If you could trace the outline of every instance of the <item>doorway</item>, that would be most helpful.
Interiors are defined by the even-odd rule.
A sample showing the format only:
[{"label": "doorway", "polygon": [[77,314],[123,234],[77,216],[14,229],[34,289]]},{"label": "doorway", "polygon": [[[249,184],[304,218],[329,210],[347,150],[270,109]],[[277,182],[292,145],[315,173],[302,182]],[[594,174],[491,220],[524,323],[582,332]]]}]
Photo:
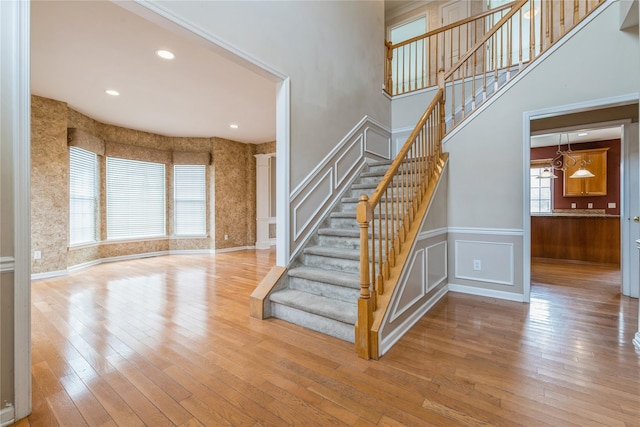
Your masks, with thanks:
[{"label": "doorway", "polygon": [[[550,109],[533,114],[525,112],[526,144],[525,155],[528,172],[525,176],[525,300],[529,300],[537,259],[558,261],[580,272],[580,265],[592,264],[605,266],[617,272],[616,294],[632,296],[638,286],[638,250],[630,244],[640,237],[629,232],[631,201],[638,198],[638,186],[629,181],[629,177],[639,175],[637,160],[635,164],[629,159],[637,156],[638,137],[637,132],[638,111],[637,96],[631,95],[625,99],[597,101],[577,107]],[[581,183],[584,193],[579,195],[572,193],[571,175],[563,176],[569,162],[578,163],[577,169],[589,163],[590,167],[599,163],[595,156],[603,150],[609,157],[607,177],[608,181],[605,193],[590,194],[591,186]],[[539,182],[541,174],[547,168],[559,178],[550,178],[553,183],[546,186]],[[532,210],[541,208],[548,212],[531,214]],[[580,138],[591,139],[584,143]],[[586,231],[580,231],[580,227],[586,227]],[[546,144],[539,141],[547,138]],[[568,242],[571,237],[577,242]],[[556,168],[551,164],[557,160]],[[533,170],[532,163],[539,169]],[[544,152],[535,155],[536,150]]]}]

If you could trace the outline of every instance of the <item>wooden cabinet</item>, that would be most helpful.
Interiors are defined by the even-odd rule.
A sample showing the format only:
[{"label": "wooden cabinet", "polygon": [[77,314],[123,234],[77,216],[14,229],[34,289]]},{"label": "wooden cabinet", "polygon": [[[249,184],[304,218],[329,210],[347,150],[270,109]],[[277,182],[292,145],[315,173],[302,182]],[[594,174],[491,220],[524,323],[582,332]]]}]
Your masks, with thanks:
[{"label": "wooden cabinet", "polygon": [[[564,179],[563,196],[568,197],[595,196],[605,196],[607,193],[607,148],[574,151],[569,155],[575,160],[575,164],[565,154],[564,163],[567,166],[564,172]],[[581,165],[596,176],[587,178],[570,178],[570,176],[580,168]]]},{"label": "wooden cabinet", "polygon": [[620,265],[620,218],[612,216],[563,216],[541,215],[531,217],[531,256],[535,257],[578,261]]}]

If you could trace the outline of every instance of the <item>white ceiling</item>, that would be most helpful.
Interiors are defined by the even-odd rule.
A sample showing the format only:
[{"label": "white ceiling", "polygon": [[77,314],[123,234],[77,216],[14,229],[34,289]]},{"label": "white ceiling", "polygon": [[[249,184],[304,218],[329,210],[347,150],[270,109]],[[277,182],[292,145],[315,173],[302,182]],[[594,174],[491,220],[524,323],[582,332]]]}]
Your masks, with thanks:
[{"label": "white ceiling", "polygon": [[[101,122],[168,136],[201,137],[219,137],[247,143],[261,143],[275,140],[275,83],[199,45],[142,18],[109,1],[33,1],[31,5],[31,92],[36,95],[67,102],[70,107]],[[171,62],[155,56],[157,49],[168,49],[177,56]],[[106,88],[120,91],[120,96],[114,97],[105,94]],[[230,123],[238,124],[239,129],[230,129]]]},{"label": "white ceiling", "polygon": [[603,141],[621,138],[621,125],[611,127],[574,129],[564,132],[545,133],[531,136],[531,148],[547,146],[558,145],[560,137],[562,145],[567,144],[567,139],[571,144],[575,144],[594,141]]}]

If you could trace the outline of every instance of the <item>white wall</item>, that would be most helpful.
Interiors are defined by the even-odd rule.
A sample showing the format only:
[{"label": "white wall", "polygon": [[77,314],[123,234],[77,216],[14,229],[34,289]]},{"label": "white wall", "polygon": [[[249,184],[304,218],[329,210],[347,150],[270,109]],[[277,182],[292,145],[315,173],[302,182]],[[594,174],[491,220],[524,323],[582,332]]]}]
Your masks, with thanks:
[{"label": "white wall", "polygon": [[[524,134],[524,112],[630,94],[639,91],[637,82],[640,65],[637,33],[619,31],[619,4],[615,1],[593,21],[509,88],[493,103],[445,141],[444,150],[450,152],[450,175],[448,221],[450,229],[450,248],[454,247],[456,237],[451,228],[467,235],[473,234],[473,240],[487,245],[476,245],[476,252],[464,256],[475,259],[484,255],[499,257],[489,262],[510,267],[516,276],[513,285],[503,285],[490,277],[488,282],[473,280],[464,283],[469,286],[516,294],[522,293],[523,259],[516,255],[522,251],[524,207],[523,193],[525,149],[529,149]],[[510,251],[491,255],[489,247],[505,239],[513,246],[516,256],[514,266],[506,258]],[[468,270],[469,265],[455,266],[455,253],[450,263],[450,283],[455,275],[455,270]],[[504,272],[496,272],[495,277],[504,277]]]},{"label": "white wall", "polygon": [[291,86],[291,101],[290,188],[296,187],[365,114],[388,126],[390,120],[390,101],[382,95],[384,63],[384,10],[382,1],[321,1],[287,2],[233,1],[182,2],[161,2],[169,12],[215,35],[250,56],[264,63],[290,78]]}]

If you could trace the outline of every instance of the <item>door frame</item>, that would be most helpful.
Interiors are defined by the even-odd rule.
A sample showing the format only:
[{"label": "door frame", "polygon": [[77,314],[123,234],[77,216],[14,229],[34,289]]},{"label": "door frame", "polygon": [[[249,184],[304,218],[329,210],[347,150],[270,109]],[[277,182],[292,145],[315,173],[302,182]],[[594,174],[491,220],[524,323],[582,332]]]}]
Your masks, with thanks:
[{"label": "door frame", "polygon": [[[624,95],[587,101],[579,103],[550,107],[542,109],[523,112],[523,133],[522,137],[523,145],[523,262],[523,302],[530,302],[531,286],[531,233],[530,210],[530,176],[529,172],[531,141],[531,121],[533,120],[589,111],[599,109],[638,103],[640,98],[639,92]],[[620,191],[621,217],[624,207],[628,202],[629,193],[628,186],[622,186]],[[621,226],[621,252],[629,243],[629,236],[623,235]],[[620,119],[618,124],[623,125],[627,119]],[[621,168],[624,158],[621,154]],[[621,152],[624,153],[624,146],[621,146]],[[625,144],[624,139],[621,139],[621,144]],[[623,265],[620,270],[623,271]]]}]

